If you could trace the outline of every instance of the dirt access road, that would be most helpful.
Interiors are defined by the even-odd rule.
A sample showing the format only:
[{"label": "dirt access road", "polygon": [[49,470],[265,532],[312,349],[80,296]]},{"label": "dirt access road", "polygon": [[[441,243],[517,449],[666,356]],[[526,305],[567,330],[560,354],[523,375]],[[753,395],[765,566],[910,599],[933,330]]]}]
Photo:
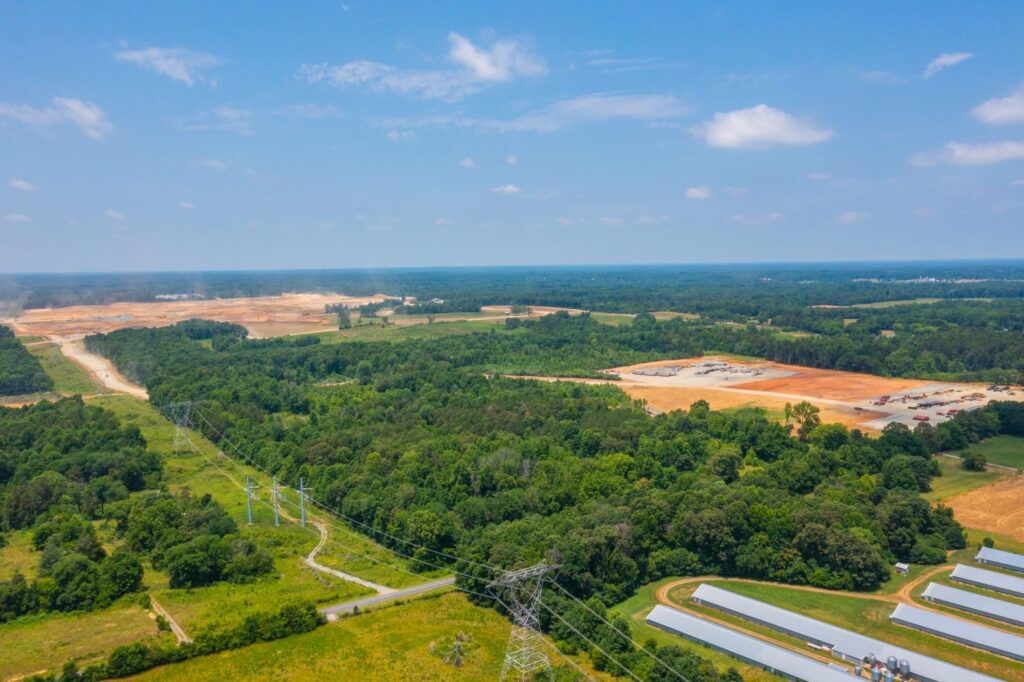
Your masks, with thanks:
[{"label": "dirt access road", "polygon": [[63,354],[86,369],[97,383],[117,393],[127,394],[142,400],[148,400],[149,396],[145,388],[131,382],[120,373],[108,359],[87,351],[81,338],[77,339],[57,336],[50,336],[51,341],[58,344]]}]

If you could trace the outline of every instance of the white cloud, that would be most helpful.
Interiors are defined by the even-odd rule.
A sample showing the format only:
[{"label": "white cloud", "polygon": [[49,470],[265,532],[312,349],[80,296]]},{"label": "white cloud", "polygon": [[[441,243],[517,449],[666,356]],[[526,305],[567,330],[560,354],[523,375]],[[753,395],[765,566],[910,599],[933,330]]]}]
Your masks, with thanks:
[{"label": "white cloud", "polygon": [[437,226],[444,226],[451,225],[452,221],[442,217],[435,218],[434,225]]},{"label": "white cloud", "polygon": [[990,125],[1019,124],[1024,124],[1024,88],[1006,97],[989,99],[971,110],[971,114],[979,120]]},{"label": "white cloud", "polygon": [[472,169],[477,167],[477,165],[473,159],[467,157],[462,159],[459,163],[462,168]]},{"label": "white cloud", "polygon": [[955,53],[948,53],[942,54],[931,61],[927,66],[923,74],[923,78],[929,78],[943,70],[950,67],[961,63],[971,58],[974,54],[967,52],[959,52]]},{"label": "white cloud", "polygon": [[781,220],[785,217],[781,212],[775,211],[758,214],[734,214],[729,219],[730,221],[747,225],[758,225],[774,223]]},{"label": "white cloud", "polygon": [[623,222],[622,218],[605,216],[600,219],[600,222],[605,225],[612,226],[621,226]]},{"label": "white cloud", "polygon": [[871,217],[869,213],[860,211],[850,210],[839,214],[835,216],[834,221],[839,223],[850,224],[861,222]]},{"label": "white cloud", "polygon": [[25,192],[33,192],[38,190],[37,186],[23,179],[13,179],[9,181],[9,185],[13,188]]},{"label": "white cloud", "polygon": [[713,195],[709,188],[702,186],[697,187],[691,187],[686,189],[685,194],[685,198],[690,199],[708,199]]},{"label": "white cloud", "polygon": [[835,136],[832,130],[817,127],[809,122],[763,104],[751,108],[716,114],[711,120],[691,129],[691,133],[705,140],[709,146],[731,148],[764,148],[779,145],[805,145],[823,142]]},{"label": "white cloud", "polygon": [[0,118],[9,118],[38,130],[43,130],[58,124],[67,123],[75,125],[87,136],[93,139],[103,139],[113,128],[101,108],[94,104],[74,98],[53,97],[51,101],[52,106],[38,108],[25,105],[16,105],[0,103]]},{"label": "white cloud", "polygon": [[1012,141],[1001,141],[992,143],[972,144],[952,142],[947,144],[943,149],[937,152],[919,154],[911,158],[910,163],[915,166],[922,167],[927,167],[945,163],[960,165],[988,165],[1013,160],[1024,159],[1024,142]]},{"label": "white cloud", "polygon": [[415,134],[409,130],[390,130],[387,134],[388,141],[395,142],[406,141],[414,138]]},{"label": "white cloud", "polygon": [[109,208],[104,211],[105,215],[111,219],[120,220],[124,219],[125,217],[123,214],[116,210]]},{"label": "white cloud", "polygon": [[1017,186],[1024,187],[1024,179],[1018,179],[1020,180],[1016,180],[1011,183],[1012,186]]},{"label": "white cloud", "polygon": [[214,170],[223,171],[227,169],[227,164],[217,159],[208,159],[204,161],[203,160],[202,165],[206,167]]},{"label": "white cloud", "polygon": [[570,226],[573,222],[571,219],[563,216],[559,216],[561,217],[556,218],[556,223],[562,226]]},{"label": "white cloud", "polygon": [[505,162],[509,165],[517,165],[519,161],[518,157],[514,155],[510,155],[505,157]]},{"label": "white cloud", "polygon": [[654,121],[679,117],[687,113],[688,109],[672,96],[662,95],[611,95],[598,93],[562,100],[544,109],[510,120],[471,121],[467,124],[503,131],[553,132],[577,123],[618,119],[629,119]]},{"label": "white cloud", "polygon": [[224,131],[243,136],[250,136],[254,134],[253,115],[251,111],[234,107],[229,105],[224,105],[209,111],[199,112],[192,120],[179,122],[179,127],[184,130],[195,131]]},{"label": "white cloud", "polygon": [[7,222],[18,223],[25,223],[30,221],[29,217],[23,214],[15,213],[9,213],[5,215],[5,219]]},{"label": "white cloud", "polygon": [[644,214],[637,216],[636,221],[637,224],[646,225],[653,225],[665,223],[669,220],[669,215],[654,215]]},{"label": "white cloud", "polygon": [[387,92],[453,101],[479,91],[495,83],[510,81],[518,77],[537,77],[547,73],[547,66],[524,42],[516,40],[500,40],[493,42],[489,48],[479,47],[461,35],[451,32],[448,37],[450,45],[448,60],[454,64],[454,68],[429,70],[407,69],[368,60],[357,60],[338,65],[318,64],[302,64],[297,73],[297,77],[310,83],[326,82],[340,87],[363,86],[374,92]]},{"label": "white cloud", "polygon": [[150,47],[137,50],[124,50],[115,55],[118,60],[133,63],[143,68],[171,78],[190,87],[196,82],[204,82],[201,72],[222,63],[218,57],[201,52],[180,48],[170,48]]},{"label": "white cloud", "polygon": [[458,33],[450,32],[448,37],[451,44],[449,57],[452,61],[469,69],[479,79],[485,81],[506,81],[517,75],[532,77],[547,74],[547,68],[543,61],[523,46],[520,42],[512,40],[495,41],[490,50],[480,49]]},{"label": "white cloud", "polygon": [[493,191],[497,193],[506,195],[517,194],[521,193],[521,189],[517,186],[513,184],[506,184],[493,188]]},{"label": "white cloud", "polygon": [[189,210],[190,210],[194,209],[194,205],[191,203],[186,201],[182,201],[178,204],[182,209]]}]

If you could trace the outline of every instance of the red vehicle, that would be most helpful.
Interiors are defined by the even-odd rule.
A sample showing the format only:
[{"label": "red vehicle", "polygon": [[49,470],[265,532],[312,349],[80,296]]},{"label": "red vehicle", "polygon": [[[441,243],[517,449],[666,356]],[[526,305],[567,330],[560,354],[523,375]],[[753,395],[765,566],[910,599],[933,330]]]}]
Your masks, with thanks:
[{"label": "red vehicle", "polygon": [[916,421],[925,422],[930,420],[930,417],[926,415],[917,415],[912,418]]}]

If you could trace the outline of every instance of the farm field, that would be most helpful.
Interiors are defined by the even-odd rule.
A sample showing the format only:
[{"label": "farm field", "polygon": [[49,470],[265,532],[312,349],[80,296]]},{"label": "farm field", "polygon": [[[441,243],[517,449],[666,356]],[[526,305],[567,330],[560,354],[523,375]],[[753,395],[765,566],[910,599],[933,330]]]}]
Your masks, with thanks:
[{"label": "farm field", "polygon": [[989,469],[983,472],[970,471],[962,468],[960,460],[950,457],[936,456],[942,475],[931,480],[931,490],[922,495],[931,502],[944,501],[980,488],[991,485],[1000,481],[1008,476],[1008,472],[1001,471],[996,469]]},{"label": "farm field", "polygon": [[953,509],[955,516],[960,523],[971,528],[1004,534],[1017,540],[1024,541],[1024,475],[1010,475],[990,485],[978,488],[945,500],[945,504]]}]

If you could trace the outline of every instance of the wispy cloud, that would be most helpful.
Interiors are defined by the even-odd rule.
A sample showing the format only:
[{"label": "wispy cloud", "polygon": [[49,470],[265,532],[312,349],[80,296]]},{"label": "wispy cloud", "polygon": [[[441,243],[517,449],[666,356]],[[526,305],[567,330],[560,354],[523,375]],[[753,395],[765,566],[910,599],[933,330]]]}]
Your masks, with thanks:
[{"label": "wispy cloud", "polygon": [[685,198],[690,199],[707,199],[712,196],[712,192],[709,188],[702,186],[694,187],[687,188],[684,194]]},{"label": "wispy cloud", "polygon": [[129,62],[182,83],[189,87],[198,82],[205,82],[202,72],[222,63],[218,57],[201,52],[180,48],[149,47],[136,50],[124,50],[117,53],[116,58],[120,61]]},{"label": "wispy cloud", "polygon": [[468,157],[462,159],[459,163],[460,166],[464,168],[471,169],[477,168],[477,165],[473,159]]},{"label": "wispy cloud", "polygon": [[219,171],[223,171],[227,169],[227,164],[219,159],[207,159],[201,162],[204,167]]},{"label": "wispy cloud", "polygon": [[522,190],[517,186],[513,184],[506,184],[493,188],[493,191],[497,193],[507,195],[520,194]]},{"label": "wispy cloud", "polygon": [[1024,88],[1006,97],[990,99],[978,105],[971,110],[971,114],[977,119],[990,125],[1024,124]]},{"label": "wispy cloud", "polygon": [[117,220],[122,220],[126,217],[122,213],[114,209],[109,208],[104,211],[104,215],[112,219]]},{"label": "wispy cloud", "polygon": [[775,211],[756,214],[734,214],[729,219],[730,221],[746,225],[760,225],[773,223],[781,221],[784,217],[783,213]]},{"label": "wispy cloud", "polygon": [[1014,186],[1024,187],[1024,179],[1019,179],[1012,182],[1011,185]]},{"label": "wispy cloud", "polygon": [[948,143],[941,151],[918,154],[910,159],[911,166],[926,167],[944,164],[968,165],[970,166],[994,164],[1012,160],[1024,159],[1024,142],[1012,141],[1002,141],[993,143],[971,144],[954,142]]},{"label": "wispy cloud", "polygon": [[413,132],[409,130],[390,130],[387,134],[388,141],[397,142],[410,140],[414,138],[415,136]]},{"label": "wispy cloud", "polygon": [[190,210],[194,209],[194,205],[191,203],[187,201],[182,201],[178,203],[180,207],[185,210]]},{"label": "wispy cloud", "polygon": [[463,98],[496,83],[507,82],[519,77],[537,77],[547,73],[546,64],[524,41],[512,39],[496,40],[487,48],[478,46],[460,34],[453,32],[448,34],[449,45],[448,60],[454,66],[446,69],[406,69],[383,63],[367,60],[357,60],[338,65],[320,64],[304,64],[299,67],[297,77],[310,83],[326,82],[341,87],[362,86],[374,92],[387,92],[453,101]]},{"label": "wispy cloud", "polygon": [[114,129],[102,109],[96,105],[75,98],[53,97],[51,101],[51,106],[41,107],[0,103],[0,117],[14,120],[39,131],[45,130],[56,125],[69,123],[77,127],[87,136],[93,139],[102,139]]},{"label": "wispy cloud", "polygon": [[900,85],[906,82],[905,78],[893,72],[884,70],[869,70],[860,73],[859,77],[863,80],[889,85]]},{"label": "wispy cloud", "polygon": [[30,218],[26,215],[18,213],[9,213],[5,215],[5,219],[7,222],[18,223],[23,223],[30,222]]},{"label": "wispy cloud", "polygon": [[599,93],[566,99],[555,103],[544,109],[507,121],[495,120],[478,122],[481,127],[488,127],[503,131],[523,131],[552,132],[578,123],[626,119],[654,121],[675,118],[685,115],[690,110],[671,95],[620,95]]},{"label": "wispy cloud", "polygon": [[9,185],[13,188],[25,192],[34,192],[38,190],[37,186],[23,179],[13,179],[9,181]]},{"label": "wispy cloud", "polygon": [[224,131],[243,136],[250,136],[256,134],[253,122],[254,117],[251,111],[234,107],[229,105],[224,105],[209,111],[200,112],[190,120],[179,121],[178,125],[182,130],[195,131]]},{"label": "wispy cloud", "polygon": [[966,61],[974,55],[968,52],[957,52],[955,53],[945,53],[940,55],[931,61],[926,67],[923,73],[923,78],[930,78],[941,71]]},{"label": "wispy cloud", "polygon": [[835,136],[832,130],[818,127],[807,121],[766,105],[761,104],[751,108],[716,114],[711,120],[691,129],[692,134],[705,140],[709,146],[729,148],[764,148],[781,145],[805,145],[823,142]]},{"label": "wispy cloud", "polygon": [[871,215],[867,212],[851,210],[841,213],[834,217],[835,222],[846,224],[851,224],[861,222],[871,217]]},{"label": "wispy cloud", "polygon": [[518,157],[514,155],[510,155],[505,157],[506,164],[511,165],[517,165],[519,161]]}]

